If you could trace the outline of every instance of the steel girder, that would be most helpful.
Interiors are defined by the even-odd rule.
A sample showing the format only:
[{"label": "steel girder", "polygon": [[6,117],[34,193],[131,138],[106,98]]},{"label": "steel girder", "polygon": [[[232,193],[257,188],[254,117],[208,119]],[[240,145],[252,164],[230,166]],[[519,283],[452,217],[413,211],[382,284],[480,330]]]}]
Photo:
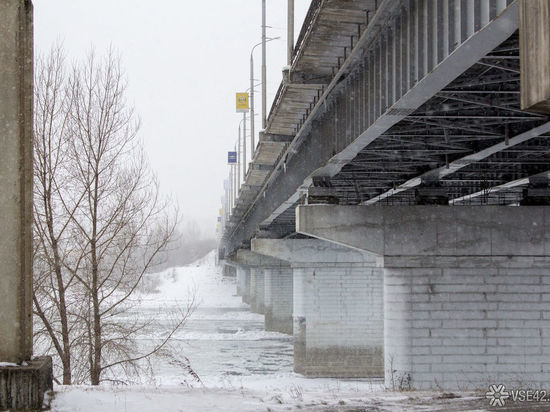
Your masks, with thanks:
[{"label": "steel girder", "polygon": [[[360,203],[395,187],[396,183],[417,176],[451,161],[477,151],[481,141],[491,145],[516,134],[494,130],[503,125],[515,131],[516,125],[531,122],[533,128],[545,121],[539,117],[516,112],[515,102],[517,77],[514,54],[517,50],[517,42],[505,42],[518,28],[517,3],[509,0],[492,0],[476,2],[434,0],[402,1],[394,14],[379,22],[375,17],[371,23],[376,27],[376,35],[367,42],[358,42],[362,50],[354,50],[347,58],[354,61],[335,76],[337,83],[320,98],[314,100],[309,116],[298,125],[298,133],[265,185],[261,194],[226,240],[229,250],[235,249],[261,226],[288,224],[290,214],[300,197],[311,184],[314,176],[320,175],[332,177],[332,185],[343,203]],[[486,88],[498,84],[498,102],[487,98]],[[442,113],[430,109],[441,104],[447,110]],[[379,166],[385,163],[397,165],[386,169]],[[480,107],[488,111],[473,115]],[[461,75],[468,69],[472,70],[467,77]],[[396,167],[401,169],[391,174]]]}]

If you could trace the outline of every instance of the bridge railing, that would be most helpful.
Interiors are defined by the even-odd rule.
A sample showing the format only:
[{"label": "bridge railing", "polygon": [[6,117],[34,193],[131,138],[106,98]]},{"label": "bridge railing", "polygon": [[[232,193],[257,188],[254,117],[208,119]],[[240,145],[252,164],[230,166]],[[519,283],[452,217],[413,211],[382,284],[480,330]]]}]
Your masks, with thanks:
[{"label": "bridge railing", "polygon": [[321,5],[321,0],[313,0],[311,3],[305,18],[302,28],[295,44],[291,58],[291,64],[293,64],[297,56],[298,52],[301,48],[307,36],[307,34],[311,29],[314,20],[314,16],[318,13]]}]

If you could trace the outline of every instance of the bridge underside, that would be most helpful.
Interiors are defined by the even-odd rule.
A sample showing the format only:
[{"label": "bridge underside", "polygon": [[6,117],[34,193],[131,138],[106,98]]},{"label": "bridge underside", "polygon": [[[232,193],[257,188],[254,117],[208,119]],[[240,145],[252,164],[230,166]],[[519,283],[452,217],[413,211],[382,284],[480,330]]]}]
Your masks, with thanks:
[{"label": "bridge underside", "polygon": [[[271,223],[267,229],[285,236],[293,236],[295,224],[295,207],[306,202],[313,203],[336,203],[342,205],[374,204],[393,205],[434,204],[469,205],[496,205],[547,204],[550,197],[547,178],[550,171],[550,127],[547,116],[525,112],[520,109],[519,35],[516,31],[512,36],[436,94],[431,99],[364,148],[334,176],[320,176],[313,179],[312,185],[304,195]],[[338,127],[338,120],[358,115],[356,122],[363,122],[359,116],[367,116],[352,102],[342,107],[333,127]],[[342,121],[336,134],[344,133],[348,122]]]},{"label": "bridge underside", "polygon": [[[276,141],[279,146],[269,165],[253,165],[252,170],[262,169],[262,178],[254,182],[255,192],[251,196],[243,189],[234,215],[225,230],[223,242],[228,255],[257,235],[275,237],[294,236],[296,206],[303,203],[374,204],[545,204],[547,197],[548,141],[548,116],[520,110],[520,56],[518,2],[505,0],[472,2],[428,0],[423,1],[345,2],[333,0],[312,3],[309,24],[304,25],[292,66],[282,83],[270,114],[264,139]],[[346,24],[335,24],[347,13]],[[334,15],[334,7],[342,7],[341,15]],[[310,63],[316,57],[320,59],[318,67]]]},{"label": "bridge underside", "polygon": [[[266,132],[285,142],[254,199],[226,229],[223,245],[227,257],[244,249],[285,262],[284,290],[292,290],[296,372],[319,376],[385,376],[388,388],[481,388],[494,382],[540,384],[547,381],[549,368],[544,357],[548,353],[550,241],[548,235],[550,195],[550,120],[547,115],[522,110],[523,42],[531,26],[519,35],[519,2],[506,0],[410,0],[381,2],[330,0],[314,2],[301,37],[300,48],[275,100]],[[331,7],[344,4],[365,14],[364,24],[360,24],[361,13],[349,14],[350,25],[335,26]],[[255,267],[254,276],[273,276],[275,271]],[[338,29],[340,36],[325,37],[327,24]],[[265,301],[273,301],[275,294],[264,287]],[[550,9],[549,0],[535,0],[545,10]],[[320,44],[323,38],[331,44],[324,50]],[[319,55],[319,69],[310,61]],[[292,289],[288,283],[292,271]]]}]

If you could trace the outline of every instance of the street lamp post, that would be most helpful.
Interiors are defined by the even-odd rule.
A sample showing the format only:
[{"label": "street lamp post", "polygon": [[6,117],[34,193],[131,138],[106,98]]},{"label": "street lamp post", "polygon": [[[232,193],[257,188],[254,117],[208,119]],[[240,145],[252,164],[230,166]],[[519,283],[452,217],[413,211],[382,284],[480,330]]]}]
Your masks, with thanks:
[{"label": "street lamp post", "polygon": [[232,216],[231,215],[233,202],[232,196],[233,198],[233,187],[232,189],[233,183],[232,170],[232,166],[230,166],[229,176],[228,183],[228,196],[228,217]]},{"label": "street lamp post", "polygon": [[291,66],[292,62],[292,58],[294,43],[294,0],[288,0],[288,6],[287,29],[287,66]]},{"label": "street lamp post", "polygon": [[255,147],[254,136],[255,136],[254,113],[254,74],[253,53],[254,49],[258,46],[262,44],[261,42],[253,46],[251,51],[250,58],[250,112],[251,114],[250,119],[251,141],[251,158],[253,158]]},{"label": "street lamp post", "polygon": [[241,143],[240,132],[238,136],[237,149],[237,162],[236,166],[237,170],[237,195],[239,192],[241,181],[240,176],[240,172],[241,152]]},{"label": "street lamp post", "polygon": [[[235,173],[239,170],[238,163],[232,164],[234,182],[233,189],[233,199],[234,199],[233,203],[233,207],[235,207],[236,206],[238,189],[237,173]],[[238,151],[236,146],[235,145],[234,149],[238,157]]]},{"label": "street lamp post", "polygon": [[246,179],[246,113],[243,113],[243,119],[240,120],[238,131],[239,141],[239,145],[240,147],[241,137],[241,124],[244,124],[242,138],[242,148],[243,154],[242,158],[243,170],[243,183]]},{"label": "street lamp post", "polygon": [[262,129],[265,129],[267,117],[266,112],[267,114],[267,99],[266,95],[267,87],[267,81],[266,66],[265,62],[266,58],[265,53],[265,43],[266,45],[265,30],[266,27],[265,22],[265,0],[262,0]]},{"label": "street lamp post", "polygon": [[243,124],[243,173],[243,182],[246,178],[246,112],[243,112],[243,119],[241,120]]},{"label": "street lamp post", "polygon": [[[254,45],[251,50],[250,57],[250,119],[251,141],[251,158],[253,158],[255,149],[255,142],[254,140],[255,136],[254,113],[254,69],[253,52],[256,47],[265,43],[263,41]],[[270,41],[279,39],[281,37],[279,36],[272,38],[266,38],[266,43]],[[264,122],[262,124],[264,129],[265,127]],[[262,90],[264,90],[263,83],[262,85]],[[263,91],[264,96],[266,91]]]}]

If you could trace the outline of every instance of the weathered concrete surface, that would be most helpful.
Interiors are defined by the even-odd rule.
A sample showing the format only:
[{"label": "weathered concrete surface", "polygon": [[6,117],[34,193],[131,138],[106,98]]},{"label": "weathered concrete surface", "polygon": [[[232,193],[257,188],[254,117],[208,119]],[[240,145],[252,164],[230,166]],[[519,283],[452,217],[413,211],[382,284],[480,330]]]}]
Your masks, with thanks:
[{"label": "weathered concrete surface", "polygon": [[52,383],[52,361],[51,357],[43,357],[28,361],[26,366],[14,366],[0,367],[0,410],[12,409],[17,410],[42,410],[45,393],[53,388]]},{"label": "weathered concrete surface", "polygon": [[342,377],[360,377],[383,376],[383,305],[382,272],[376,265],[376,256],[370,253],[351,249],[315,239],[253,239],[251,245],[254,252],[289,261],[293,270],[293,324],[294,346],[294,370],[307,376]]},{"label": "weathered concrete surface", "polygon": [[300,232],[329,239],[336,242],[380,253],[379,263],[384,264],[384,346],[386,386],[392,389],[425,389],[432,388],[450,390],[478,389],[487,390],[489,384],[505,384],[508,388],[543,387],[548,382],[550,342],[547,338],[550,325],[550,207],[539,206],[511,207],[364,206],[356,207],[300,206]]},{"label": "weathered concrete surface", "polygon": [[298,232],[357,249],[371,252],[385,257],[394,256],[439,256],[443,257],[474,256],[516,256],[520,255],[539,256],[550,256],[550,208],[542,206],[516,207],[488,206],[393,206],[389,207],[371,206],[346,206],[313,205],[298,207],[296,212]]},{"label": "weathered concrete surface", "polygon": [[275,331],[291,335],[293,334],[293,321],[292,317],[293,305],[293,271],[291,268],[273,269],[264,269],[264,278],[265,298],[264,302],[265,308],[265,329],[268,331]]},{"label": "weathered concrete surface", "polygon": [[41,408],[45,392],[52,389],[52,361],[48,356],[31,361],[32,351],[32,210],[33,106],[33,8],[30,0],[1,0],[0,6],[0,203],[0,361],[21,364],[25,361],[28,366],[0,367],[0,409],[32,410]]},{"label": "weathered concrete surface", "polygon": [[253,251],[245,249],[239,249],[233,259],[231,260],[237,264],[244,265],[251,267],[288,267],[288,263],[279,259],[253,252]]},{"label": "weathered concrete surface", "polygon": [[520,0],[519,4],[520,26],[520,48],[521,70],[521,109],[546,114],[550,114],[550,29],[550,0]]},{"label": "weathered concrete surface", "polygon": [[383,295],[382,272],[379,268],[357,264],[331,264],[327,262],[315,267],[294,268],[294,370],[307,376],[330,377],[380,377],[384,375],[383,352]]},{"label": "weathered concrete surface", "polygon": [[1,230],[0,243],[0,361],[20,363],[31,358],[32,351],[32,160],[33,134],[32,130],[33,96],[33,13],[31,1],[19,0],[2,0],[0,4],[0,177],[0,226]]},{"label": "weathered concrete surface", "polygon": [[351,250],[346,247],[341,247],[316,239],[251,239],[251,245],[252,251],[258,254],[267,256],[289,262],[294,267],[300,267],[308,263],[328,263],[332,264],[345,263],[361,263],[376,264],[376,256],[370,253],[360,250]]}]

